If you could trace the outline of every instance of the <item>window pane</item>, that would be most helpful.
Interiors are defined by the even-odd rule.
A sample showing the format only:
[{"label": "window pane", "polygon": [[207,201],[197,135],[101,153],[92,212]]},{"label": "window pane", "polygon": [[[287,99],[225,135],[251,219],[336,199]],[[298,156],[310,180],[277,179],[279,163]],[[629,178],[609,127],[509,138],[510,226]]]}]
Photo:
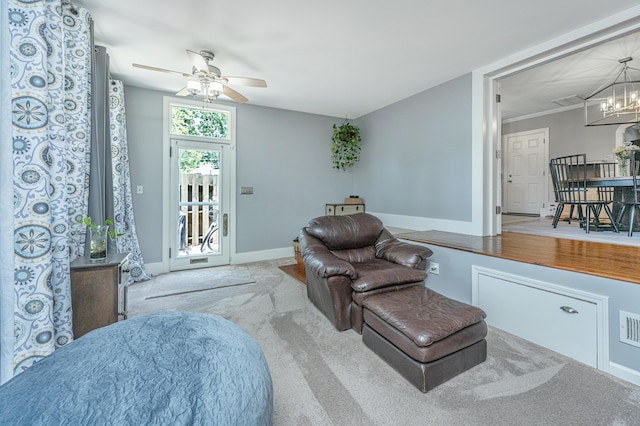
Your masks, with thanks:
[{"label": "window pane", "polygon": [[201,253],[220,253],[220,234],[218,230],[218,214],[220,207],[220,195],[219,191],[220,177],[220,159],[221,152],[217,150],[207,150],[187,149],[179,148],[179,219],[177,231],[179,244],[178,257],[197,255]]},{"label": "window pane", "polygon": [[212,170],[216,170],[219,169],[220,151],[200,150],[189,150],[185,149],[180,151],[179,163],[180,165],[180,172],[189,173],[197,172],[195,173],[213,174]]},{"label": "window pane", "polygon": [[199,109],[184,107],[172,107],[171,118],[172,127],[171,133],[181,135],[201,136],[219,139],[228,139],[228,112]]}]

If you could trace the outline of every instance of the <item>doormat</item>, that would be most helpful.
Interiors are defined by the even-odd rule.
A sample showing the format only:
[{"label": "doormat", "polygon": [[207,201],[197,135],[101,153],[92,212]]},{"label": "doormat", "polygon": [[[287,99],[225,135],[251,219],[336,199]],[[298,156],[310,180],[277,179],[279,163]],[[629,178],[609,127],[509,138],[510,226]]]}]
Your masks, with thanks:
[{"label": "doormat", "polygon": [[154,283],[150,286],[145,299],[151,299],[204,291],[242,285],[252,284],[257,283],[246,266],[229,265],[231,266],[225,266],[215,267],[184,271],[172,272],[168,278],[161,275],[156,278]]}]

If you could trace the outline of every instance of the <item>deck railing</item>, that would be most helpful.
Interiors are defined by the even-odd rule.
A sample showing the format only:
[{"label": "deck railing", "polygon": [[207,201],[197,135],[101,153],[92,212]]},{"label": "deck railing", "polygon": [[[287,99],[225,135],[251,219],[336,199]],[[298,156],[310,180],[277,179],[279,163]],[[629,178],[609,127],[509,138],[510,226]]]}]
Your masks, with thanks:
[{"label": "deck railing", "polygon": [[185,240],[180,243],[186,246],[195,246],[200,244],[204,235],[206,234],[211,224],[210,218],[212,215],[213,221],[217,221],[217,217],[219,197],[219,176],[211,174],[191,173],[192,174],[180,173],[180,209],[182,213],[186,215],[185,226],[186,224]]}]

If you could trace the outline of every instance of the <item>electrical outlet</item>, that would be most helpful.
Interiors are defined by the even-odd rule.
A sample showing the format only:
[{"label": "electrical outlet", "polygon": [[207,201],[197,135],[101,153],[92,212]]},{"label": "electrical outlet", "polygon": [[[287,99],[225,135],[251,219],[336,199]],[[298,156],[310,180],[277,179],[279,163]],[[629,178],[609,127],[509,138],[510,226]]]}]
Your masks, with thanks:
[{"label": "electrical outlet", "polygon": [[429,273],[436,274],[434,275],[439,275],[439,263],[431,262],[429,264]]},{"label": "electrical outlet", "polygon": [[241,195],[248,195],[253,194],[253,187],[241,187],[241,192],[240,190]]},{"label": "electrical outlet", "polygon": [[144,189],[143,186],[144,185],[138,185],[137,188],[137,194],[143,194]]}]

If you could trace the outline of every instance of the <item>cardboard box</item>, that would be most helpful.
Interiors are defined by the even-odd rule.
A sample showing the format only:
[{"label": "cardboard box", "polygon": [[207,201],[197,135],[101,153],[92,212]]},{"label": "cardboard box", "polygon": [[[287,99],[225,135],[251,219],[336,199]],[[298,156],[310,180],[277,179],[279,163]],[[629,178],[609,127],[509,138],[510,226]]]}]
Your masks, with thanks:
[{"label": "cardboard box", "polygon": [[344,204],[351,204],[349,205],[358,204],[364,204],[364,203],[362,198],[354,198],[348,197],[350,198],[345,198],[345,200]]}]

